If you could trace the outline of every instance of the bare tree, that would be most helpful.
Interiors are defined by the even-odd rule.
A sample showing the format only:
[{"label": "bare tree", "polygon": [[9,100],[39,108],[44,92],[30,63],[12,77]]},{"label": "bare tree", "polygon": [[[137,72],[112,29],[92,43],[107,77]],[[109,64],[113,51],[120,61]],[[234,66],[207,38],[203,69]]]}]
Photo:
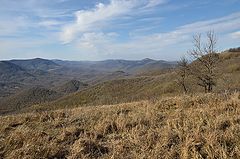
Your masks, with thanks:
[{"label": "bare tree", "polygon": [[216,79],[215,72],[216,64],[217,64],[219,60],[219,56],[216,51],[217,39],[215,34],[214,31],[208,31],[206,35],[206,43],[202,42],[201,34],[198,34],[193,37],[193,41],[194,47],[190,52],[189,50],[190,55],[193,57],[195,61],[193,65],[192,74],[197,77],[199,86],[204,87],[206,93],[207,92],[211,92],[216,84],[215,77]]},{"label": "bare tree", "polygon": [[186,83],[186,80],[188,76],[189,72],[189,65],[188,67],[189,63],[188,61],[185,57],[181,57],[181,58],[178,62],[178,72],[177,70],[178,77],[177,82],[183,89],[186,94],[188,91]]}]

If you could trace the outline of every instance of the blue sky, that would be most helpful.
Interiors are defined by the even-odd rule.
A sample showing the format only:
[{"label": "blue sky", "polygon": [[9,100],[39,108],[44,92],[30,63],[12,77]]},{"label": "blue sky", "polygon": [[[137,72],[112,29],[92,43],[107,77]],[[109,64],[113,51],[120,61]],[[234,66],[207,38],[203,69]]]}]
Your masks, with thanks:
[{"label": "blue sky", "polygon": [[37,57],[53,59],[82,60],[124,59],[138,59],[149,58],[169,60],[176,60],[187,52],[192,46],[192,36],[197,33],[204,33],[210,30],[214,30],[218,37],[218,49],[223,50],[232,47],[240,47],[240,0],[145,0],[0,0],[0,59],[33,58]]}]

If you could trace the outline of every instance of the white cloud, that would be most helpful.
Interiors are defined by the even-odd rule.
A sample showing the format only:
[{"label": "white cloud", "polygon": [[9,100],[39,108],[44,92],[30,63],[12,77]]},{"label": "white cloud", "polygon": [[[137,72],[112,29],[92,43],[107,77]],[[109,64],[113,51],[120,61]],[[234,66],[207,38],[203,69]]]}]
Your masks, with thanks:
[{"label": "white cloud", "polygon": [[178,30],[182,31],[183,32],[203,32],[209,30],[214,30],[217,32],[221,32],[233,29],[238,29],[240,26],[240,12],[238,12],[233,14],[219,18],[218,18],[211,20],[201,21],[190,24],[185,25],[178,28]]},{"label": "white cloud", "polygon": [[80,52],[91,52],[90,57],[93,56],[97,57],[98,56],[106,56],[112,54],[113,52],[109,46],[109,44],[114,44],[115,38],[119,35],[115,33],[106,33],[108,34],[100,33],[84,33],[81,38],[77,40],[75,44],[78,49],[82,51]]},{"label": "white cloud", "polygon": [[149,0],[148,5],[147,3],[146,8],[153,7],[154,7],[158,5],[166,3],[166,0]]},{"label": "white cloud", "polygon": [[136,4],[136,1],[120,0],[113,0],[107,5],[101,3],[97,4],[95,8],[91,10],[82,10],[78,11],[75,13],[76,17],[76,21],[72,24],[65,26],[61,35],[61,39],[62,39],[64,43],[68,43],[72,41],[78,33],[83,33],[89,31],[99,29],[96,27],[99,27],[99,23],[101,23],[111,19],[111,18],[128,13]]},{"label": "white cloud", "polygon": [[240,39],[240,31],[235,31],[237,32],[230,33],[230,36],[234,39]]},{"label": "white cloud", "polygon": [[[123,57],[128,58],[142,58],[146,57],[150,55],[154,57],[159,57],[159,53],[161,53],[161,57],[172,57],[169,53],[175,53],[175,58],[179,57],[191,47],[192,35],[200,32],[206,32],[210,30],[214,30],[219,36],[219,45],[223,47],[225,42],[232,39],[225,39],[229,37],[220,35],[225,35],[232,31],[232,30],[240,28],[240,13],[236,13],[231,15],[211,20],[201,21],[181,26],[170,32],[162,33],[157,33],[149,35],[143,36],[139,36],[135,35],[128,40],[123,42],[119,42],[115,36],[109,36],[108,34],[100,33],[93,33],[85,34],[74,44],[78,47],[80,54],[90,55],[88,54],[97,55],[94,57],[113,58],[119,58]],[[240,32],[235,32],[230,34],[236,38],[240,36]],[[188,47],[182,47],[186,45]]]},{"label": "white cloud", "polygon": [[153,7],[157,5],[161,4],[167,0],[111,0],[109,4],[105,4],[101,3],[97,4],[94,9],[88,10],[82,10],[78,11],[75,13],[76,19],[76,21],[71,24],[67,25],[63,28],[62,34],[60,35],[63,42],[64,43],[68,43],[72,41],[80,35],[78,34],[80,34],[91,31],[101,30],[101,28],[107,24],[105,23],[115,18],[129,14],[135,9],[136,10],[145,7]]},{"label": "white cloud", "polygon": [[0,36],[3,36],[16,35],[16,33],[28,27],[29,21],[24,17],[15,17],[10,19],[8,18],[1,18],[0,21],[1,21],[0,24]]},{"label": "white cloud", "polygon": [[57,26],[63,24],[59,21],[53,20],[44,20],[46,21],[42,21],[38,23],[41,27],[42,26],[49,28],[50,27]]}]

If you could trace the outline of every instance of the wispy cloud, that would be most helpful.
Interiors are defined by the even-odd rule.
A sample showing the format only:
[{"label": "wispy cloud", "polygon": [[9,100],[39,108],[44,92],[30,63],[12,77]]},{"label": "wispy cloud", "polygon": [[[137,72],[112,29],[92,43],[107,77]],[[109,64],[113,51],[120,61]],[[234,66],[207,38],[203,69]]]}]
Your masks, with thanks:
[{"label": "wispy cloud", "polygon": [[[132,38],[126,41],[122,42],[118,42],[116,36],[109,36],[108,34],[100,33],[84,33],[77,42],[73,43],[77,47],[81,53],[92,54],[99,57],[99,54],[103,54],[100,56],[111,57],[115,57],[119,55],[130,58],[146,57],[149,53],[150,55],[158,57],[160,52],[163,57],[168,55],[165,54],[174,53],[176,58],[186,51],[184,46],[188,45],[189,46],[191,45],[192,35],[196,33],[206,32],[210,30],[216,30],[217,34],[221,34],[231,32],[232,30],[240,28],[240,13],[235,13],[228,16],[223,17],[210,20],[196,22],[178,27],[174,30],[169,32],[161,33],[156,33],[144,36],[132,36]],[[240,36],[239,32],[235,32],[230,35],[236,38]],[[168,51],[162,51],[167,49]]]},{"label": "wispy cloud", "polygon": [[234,29],[238,29],[240,26],[240,12],[239,12],[226,16],[223,17],[210,20],[201,21],[186,25],[180,27],[177,29],[183,32],[200,32],[208,30],[213,30],[218,31],[220,32],[229,30]]},{"label": "wispy cloud", "polygon": [[161,4],[163,4],[167,2],[167,0],[149,0],[149,1],[145,7],[145,8],[149,8],[157,6]]},{"label": "wispy cloud", "polygon": [[235,31],[237,32],[230,33],[230,36],[234,39],[239,39],[240,41],[240,31]]},{"label": "wispy cloud", "polygon": [[28,23],[30,22],[25,18],[27,17],[18,16],[20,17],[15,17],[10,19],[8,18],[1,18],[0,27],[0,36],[6,36],[17,35],[18,31],[25,28],[29,27]]},{"label": "wispy cloud", "polygon": [[107,5],[101,3],[97,4],[95,8],[91,10],[84,10],[78,11],[75,13],[76,17],[76,21],[72,24],[65,26],[62,33],[61,38],[64,43],[68,43],[75,39],[76,37],[79,33],[83,33],[87,31],[93,31],[99,29],[101,23],[105,22],[110,19],[127,13],[136,5],[136,1],[128,1],[124,0],[120,1],[116,0],[113,0]]},{"label": "wispy cloud", "polygon": [[49,28],[55,27],[64,24],[62,22],[55,20],[44,20],[38,23],[40,26],[41,26]]},{"label": "wispy cloud", "polygon": [[135,11],[140,8],[145,7],[150,8],[165,2],[165,0],[130,0],[132,1],[126,0],[111,0],[109,4],[98,3],[95,7],[94,9],[86,10],[82,10],[78,11],[75,13],[76,19],[72,24],[66,25],[63,29],[61,36],[61,41],[62,39],[63,43],[68,43],[72,41],[76,38],[83,33],[85,33],[91,31],[101,30],[101,28],[107,26],[106,22],[107,22],[115,18],[129,14],[135,9]]}]

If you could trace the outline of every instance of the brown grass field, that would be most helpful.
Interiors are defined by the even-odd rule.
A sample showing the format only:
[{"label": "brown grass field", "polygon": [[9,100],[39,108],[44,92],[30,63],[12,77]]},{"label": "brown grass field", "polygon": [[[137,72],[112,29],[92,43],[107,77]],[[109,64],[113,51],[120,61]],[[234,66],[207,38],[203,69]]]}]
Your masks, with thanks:
[{"label": "brown grass field", "polygon": [[66,109],[44,112],[37,112],[5,116],[0,117],[0,158],[7,158],[11,159],[24,158],[28,159],[47,158],[51,159],[58,158],[67,158],[71,159],[84,158],[97,158],[128,159],[132,158],[141,159],[157,159],[166,158],[170,159],[177,158],[187,159],[190,158],[203,159],[207,158],[212,159],[217,159],[240,158],[240,94],[237,92],[233,93],[184,95],[172,97],[163,97],[158,99],[113,105],[109,105],[93,107],[86,107],[71,109]]}]

